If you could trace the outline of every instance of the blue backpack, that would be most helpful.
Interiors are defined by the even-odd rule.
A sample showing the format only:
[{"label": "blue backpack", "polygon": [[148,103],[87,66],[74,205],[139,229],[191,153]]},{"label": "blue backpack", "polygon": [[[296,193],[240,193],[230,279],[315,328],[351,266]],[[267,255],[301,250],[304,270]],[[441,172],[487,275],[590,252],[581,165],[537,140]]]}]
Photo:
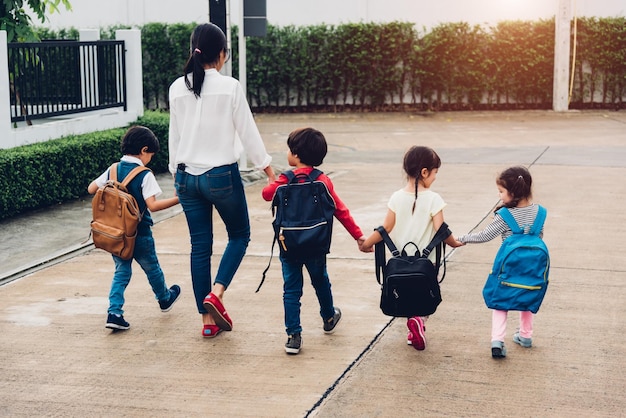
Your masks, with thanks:
[{"label": "blue backpack", "polygon": [[546,244],[540,236],[547,213],[545,207],[539,206],[535,221],[527,234],[521,229],[508,209],[503,207],[497,212],[512,230],[513,234],[504,240],[496,255],[492,270],[488,277],[483,290],[483,297],[488,308],[499,310],[531,311],[537,313],[547,290],[550,264],[550,257]]},{"label": "blue backpack", "polygon": [[275,217],[273,222],[274,236],[270,258],[270,262],[264,271],[262,279],[257,291],[261,288],[270,265],[275,243],[279,243],[280,256],[285,259],[297,259],[325,255],[330,252],[333,222],[336,205],[325,183],[316,179],[323,173],[319,169],[313,169],[310,174],[295,174],[290,170],[283,173],[288,179],[287,183],[278,187],[275,192],[272,202],[272,212]]}]

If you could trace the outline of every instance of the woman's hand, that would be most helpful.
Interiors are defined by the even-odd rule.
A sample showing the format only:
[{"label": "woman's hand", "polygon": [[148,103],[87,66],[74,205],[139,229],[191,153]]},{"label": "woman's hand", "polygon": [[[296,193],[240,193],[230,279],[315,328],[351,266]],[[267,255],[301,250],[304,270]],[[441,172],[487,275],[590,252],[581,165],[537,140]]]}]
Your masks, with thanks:
[{"label": "woman's hand", "polygon": [[264,171],[266,173],[268,180],[268,184],[270,184],[276,181],[275,173],[274,172],[271,166],[269,166],[265,168]]}]

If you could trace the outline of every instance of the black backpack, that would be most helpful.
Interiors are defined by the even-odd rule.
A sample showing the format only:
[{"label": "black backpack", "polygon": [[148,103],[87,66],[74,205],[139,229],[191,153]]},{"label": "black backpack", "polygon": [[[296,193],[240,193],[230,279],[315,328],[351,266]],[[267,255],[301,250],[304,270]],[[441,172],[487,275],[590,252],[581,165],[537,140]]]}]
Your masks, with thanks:
[{"label": "black backpack", "polygon": [[322,173],[319,169],[313,169],[309,175],[302,173],[296,175],[292,170],[283,173],[288,179],[287,183],[278,187],[275,192],[272,203],[274,238],[271,251],[270,262],[264,271],[262,280],[256,292],[258,292],[264,281],[266,273],[270,266],[275,244],[279,242],[280,256],[286,259],[292,259],[324,255],[330,253],[333,220],[336,207],[334,200],[325,184],[317,179]]},{"label": "black backpack", "polygon": [[[398,250],[383,227],[376,228],[384,240],[375,245],[376,278],[381,287],[381,293],[380,308],[385,315],[399,317],[427,316],[434,313],[441,302],[440,284],[445,276],[445,245],[444,241],[451,233],[447,224],[443,223],[427,247],[420,252],[416,244],[412,242],[407,243],[401,251]],[[392,257],[385,263],[385,245],[391,251]],[[434,265],[427,256],[435,249],[436,260]],[[415,247],[415,255],[409,255],[407,251],[410,246]],[[438,278],[439,268],[443,264],[443,274],[440,280]]]}]

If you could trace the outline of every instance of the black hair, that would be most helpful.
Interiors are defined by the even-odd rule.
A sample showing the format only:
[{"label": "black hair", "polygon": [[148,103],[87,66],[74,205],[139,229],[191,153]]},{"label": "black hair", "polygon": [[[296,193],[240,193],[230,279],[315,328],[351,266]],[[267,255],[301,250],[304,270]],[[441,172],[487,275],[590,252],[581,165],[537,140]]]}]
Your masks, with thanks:
[{"label": "black hair", "polygon": [[147,147],[147,152],[156,153],[160,150],[160,145],[158,139],[152,131],[146,127],[137,125],[129,128],[123,137],[121,143],[121,152],[125,155],[139,155],[144,147]]},{"label": "black hair", "polygon": [[[227,51],[227,41],[224,32],[216,25],[212,23],[207,23],[196,26],[190,38],[190,55],[183,69],[185,76],[185,83],[188,89],[193,92],[196,97],[200,96],[201,90],[205,75],[204,68],[204,64],[216,64],[219,60],[221,51]],[[187,75],[192,73],[192,83]]]},{"label": "black hair", "polygon": [[323,160],[327,153],[327,143],[323,134],[318,130],[311,128],[302,128],[293,131],[288,135],[287,144],[292,154],[297,156],[303,164],[311,166],[318,166],[322,164]]},{"label": "black hair", "polygon": [[431,148],[423,146],[412,146],[405,154],[403,164],[404,170],[408,177],[415,178],[415,201],[413,202],[412,213],[414,212],[416,205],[416,201],[418,197],[418,182],[421,178],[421,173],[423,169],[427,169],[429,172],[441,166],[441,160],[437,153]]},{"label": "black hair", "polygon": [[522,166],[516,166],[505,169],[499,176],[496,181],[496,184],[507,190],[511,197],[511,201],[507,204],[499,205],[496,210],[504,206],[511,208],[516,207],[521,199],[532,198],[532,178],[528,169]]}]

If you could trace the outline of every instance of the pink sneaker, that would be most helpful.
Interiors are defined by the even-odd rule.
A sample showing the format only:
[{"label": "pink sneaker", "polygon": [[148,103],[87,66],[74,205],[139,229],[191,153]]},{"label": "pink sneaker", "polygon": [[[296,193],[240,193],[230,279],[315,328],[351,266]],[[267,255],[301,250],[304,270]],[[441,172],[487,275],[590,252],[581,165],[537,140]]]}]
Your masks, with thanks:
[{"label": "pink sneaker", "polygon": [[412,317],[407,320],[407,326],[409,330],[408,338],[415,349],[420,351],[425,349],[426,341],[424,334],[424,325],[423,321],[421,317],[415,316],[417,317]]}]

